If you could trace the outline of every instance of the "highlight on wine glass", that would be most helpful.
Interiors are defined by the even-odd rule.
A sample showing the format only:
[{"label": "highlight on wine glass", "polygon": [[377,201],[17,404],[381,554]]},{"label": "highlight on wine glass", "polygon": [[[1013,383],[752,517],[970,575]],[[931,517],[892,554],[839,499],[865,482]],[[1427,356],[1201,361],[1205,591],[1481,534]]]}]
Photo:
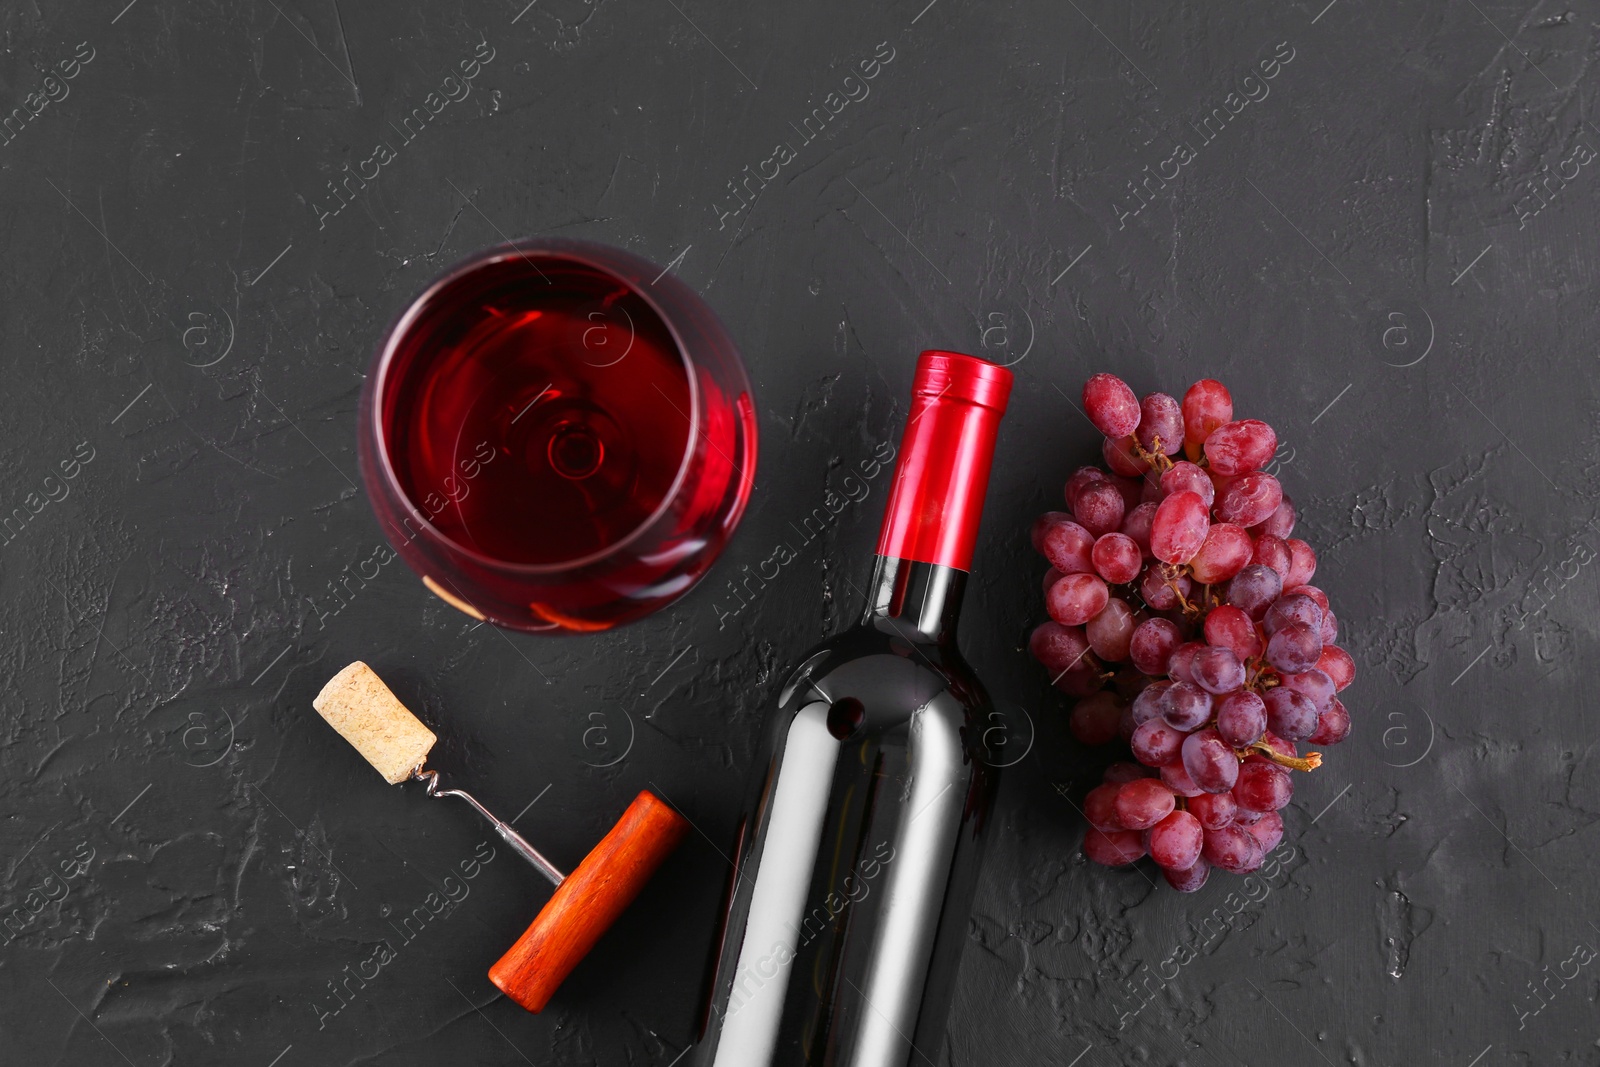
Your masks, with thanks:
[{"label": "highlight on wine glass", "polygon": [[395,320],[381,342],[362,393],[359,442],[362,473],[374,511],[394,547],[434,593],[466,614],[506,627],[542,633],[598,632],[640,618],[682,596],[702,577],[733,533],[749,499],[757,458],[757,426],[751,389],[736,349],[709,306],[677,277],[624,250],[588,241],[531,238],[491,248],[457,265],[429,285]]}]

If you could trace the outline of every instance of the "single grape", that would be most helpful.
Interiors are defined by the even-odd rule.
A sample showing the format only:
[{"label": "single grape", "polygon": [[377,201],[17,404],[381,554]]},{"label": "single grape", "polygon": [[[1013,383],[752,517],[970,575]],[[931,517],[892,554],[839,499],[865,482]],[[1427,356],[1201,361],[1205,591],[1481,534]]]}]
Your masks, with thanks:
[{"label": "single grape", "polygon": [[1213,505],[1215,497],[1215,487],[1203,468],[1191,462],[1180,460],[1160,476],[1159,485],[1164,495],[1186,490],[1196,492],[1202,499],[1208,508]]},{"label": "single grape", "polygon": [[1133,633],[1139,621],[1127,603],[1119,599],[1110,598],[1100,612],[1088,621],[1085,628],[1087,638],[1094,653],[1107,663],[1119,663],[1129,660],[1129,647]]},{"label": "single grape", "polygon": [[1143,477],[1115,475],[1109,480],[1118,489],[1124,502],[1124,513],[1136,507],[1143,502],[1143,491],[1144,481]]},{"label": "single grape", "polygon": [[[1118,668],[1112,678],[1112,685],[1120,697],[1125,701],[1131,701],[1140,694],[1153,680],[1129,664]],[[1139,621],[1136,616],[1135,625]]]},{"label": "single grape", "polygon": [[1288,588],[1308,584],[1315,573],[1317,565],[1317,556],[1308,543],[1300,539],[1290,538],[1285,541],[1291,553],[1290,573],[1284,576],[1284,587]]},{"label": "single grape", "polygon": [[1055,521],[1064,520],[1071,521],[1071,515],[1062,512],[1050,511],[1042,514],[1030,524],[1030,541],[1035,551],[1043,554],[1044,550],[1043,535],[1050,524]]},{"label": "single grape", "polygon": [[1316,731],[1319,711],[1310,698],[1300,692],[1285,686],[1279,686],[1267,691],[1262,699],[1265,705],[1268,726],[1271,731],[1286,740],[1297,741],[1310,737]]},{"label": "single grape", "polygon": [[1267,715],[1264,700],[1256,693],[1248,689],[1223,695],[1216,703],[1216,729],[1223,740],[1235,749],[1242,749],[1262,738],[1267,726]]},{"label": "single grape", "polygon": [[1269,567],[1279,576],[1280,580],[1291,571],[1291,554],[1286,542],[1281,538],[1268,534],[1262,534],[1256,538],[1254,552],[1251,562]]},{"label": "single grape", "polygon": [[1199,891],[1207,882],[1210,866],[1201,858],[1192,866],[1184,870],[1173,870],[1161,868],[1163,876],[1172,888],[1183,893],[1191,893]]},{"label": "single grape", "polygon": [[1092,466],[1081,466],[1068,479],[1064,488],[1064,498],[1069,509],[1075,509],[1077,494],[1084,488],[1093,483],[1106,480],[1108,476],[1105,471],[1098,467]]},{"label": "single grape", "polygon": [[1103,439],[1102,456],[1107,466],[1114,474],[1127,477],[1142,477],[1150,468],[1150,464],[1133,450],[1133,441],[1129,439],[1116,440],[1109,437]]},{"label": "single grape", "polygon": [[1260,844],[1263,852],[1269,853],[1278,846],[1284,835],[1283,817],[1276,811],[1262,813],[1261,819],[1248,826],[1248,832],[1252,834]]},{"label": "single grape", "polygon": [[1278,629],[1268,640],[1265,656],[1267,663],[1281,672],[1295,672],[1308,670],[1317,665],[1322,648],[1318,631],[1301,623],[1291,622]]},{"label": "single grape", "polygon": [[1320,633],[1321,621],[1321,609],[1311,597],[1296,593],[1288,593],[1278,598],[1269,608],[1262,620],[1264,630],[1270,636],[1289,623],[1298,623]]},{"label": "single grape", "polygon": [[1051,512],[1041,517],[1035,524],[1035,546],[1050,563],[1064,574],[1091,573],[1093,569],[1091,554],[1095,536],[1063,513]]},{"label": "single grape", "polygon": [[1186,448],[1191,458],[1198,458],[1200,447],[1215,429],[1233,420],[1233,404],[1231,395],[1223,384],[1213,379],[1203,379],[1193,384],[1185,393],[1181,404],[1183,416]]},{"label": "single grape", "polygon": [[1152,521],[1151,542],[1153,555],[1158,559],[1171,564],[1187,563],[1203,544],[1209,524],[1207,508],[1199,494],[1185,489],[1167,496],[1159,505]]},{"label": "single grape", "polygon": [[1077,702],[1069,715],[1069,730],[1080,743],[1087,745],[1100,745],[1109,743],[1117,738],[1119,721],[1124,706],[1110,690],[1103,690]]},{"label": "single grape", "polygon": [[1254,471],[1235,478],[1215,502],[1215,511],[1217,519],[1246,527],[1255,526],[1273,515],[1282,502],[1283,494],[1278,480],[1269,473]]},{"label": "single grape", "polygon": [[1192,581],[1186,574],[1169,579],[1156,564],[1146,567],[1138,582],[1138,592],[1141,599],[1153,610],[1164,611],[1179,607],[1180,597],[1187,598],[1192,590]]},{"label": "single grape", "polygon": [[1285,588],[1285,595],[1299,595],[1308,597],[1314,601],[1322,612],[1326,613],[1329,609],[1329,601],[1325,592],[1319,588],[1311,585],[1299,585]]},{"label": "single grape", "polygon": [[1200,823],[1204,829],[1218,829],[1232,823],[1237,807],[1231,792],[1213,793],[1202,793],[1187,800],[1187,809]]},{"label": "single grape", "polygon": [[1310,700],[1319,713],[1325,710],[1334,697],[1335,689],[1332,679],[1323,671],[1314,668],[1305,672],[1288,673],[1280,676],[1281,687],[1298,691]]},{"label": "single grape", "polygon": [[1102,780],[1107,783],[1119,784],[1151,776],[1154,772],[1150,768],[1128,761],[1119,761],[1109,765],[1103,773]]},{"label": "single grape", "polygon": [[1204,451],[1211,470],[1223,475],[1237,475],[1257,470],[1271,460],[1277,446],[1276,434],[1268,424],[1259,420],[1247,419],[1230,422],[1213,430],[1204,442]]},{"label": "single grape", "polygon": [[1116,530],[1121,524],[1125,511],[1125,505],[1121,490],[1108,480],[1095,482],[1086,486],[1078,493],[1073,512],[1074,517],[1080,526],[1096,537]]},{"label": "single grape", "polygon": [[1150,767],[1159,767],[1179,758],[1185,734],[1168,726],[1159,718],[1137,726],[1130,740],[1130,748],[1136,760]]},{"label": "single grape", "polygon": [[1131,582],[1139,575],[1143,557],[1139,545],[1126,533],[1108,532],[1098,537],[1090,554],[1095,571],[1109,584],[1126,584]]},{"label": "single grape", "polygon": [[[1241,875],[1247,875],[1259,869],[1264,863],[1266,856],[1265,852],[1260,846],[1259,840],[1251,832],[1251,839],[1255,846],[1252,855],[1239,867],[1235,871],[1229,872]],[[1247,830],[1253,831],[1254,827],[1247,827]]]},{"label": "single grape", "polygon": [[1211,695],[1200,687],[1189,682],[1179,681],[1169,686],[1161,696],[1162,719],[1172,728],[1181,732],[1193,731],[1204,725],[1210,719],[1212,703]]},{"label": "single grape", "polygon": [[1194,580],[1206,584],[1216,584],[1230,580],[1251,562],[1254,547],[1247,531],[1241,526],[1226,522],[1211,524],[1202,544],[1190,561]]},{"label": "single grape", "polygon": [[1140,550],[1142,558],[1150,556],[1150,536],[1152,523],[1157,507],[1157,503],[1142,503],[1125,514],[1120,532],[1132,539]]},{"label": "single grape", "polygon": [[1144,778],[1121,785],[1114,802],[1114,809],[1119,821],[1130,829],[1146,829],[1158,823],[1174,810],[1175,800],[1173,791],[1159,779]]},{"label": "single grape", "polygon": [[1205,470],[1207,477],[1211,482],[1213,486],[1214,499],[1227,491],[1238,475],[1226,475],[1208,467]]},{"label": "single grape", "polygon": [[1337,645],[1328,645],[1323,647],[1315,665],[1333,680],[1336,692],[1342,691],[1353,681],[1356,669],[1353,659],[1347,651]]},{"label": "single grape", "polygon": [[1051,674],[1057,674],[1081,663],[1090,646],[1084,631],[1081,627],[1067,627],[1053,621],[1047,621],[1037,626],[1030,636],[1029,651]]},{"label": "single grape", "polygon": [[1237,800],[1235,796],[1236,811],[1232,825],[1247,829],[1261,820],[1265,813],[1253,811],[1237,806]]},{"label": "single grape", "polygon": [[1229,826],[1214,830],[1205,830],[1202,851],[1203,860],[1212,866],[1235,873],[1241,872],[1261,851],[1261,846],[1255,837],[1246,830],[1237,826]]},{"label": "single grape", "polygon": [[1173,811],[1151,829],[1149,844],[1149,855],[1162,868],[1177,870],[1187,870],[1199,859],[1203,843],[1203,829],[1199,821],[1187,811]]},{"label": "single grape", "polygon": [[1212,694],[1226,694],[1240,689],[1244,686],[1246,678],[1245,667],[1233,651],[1227,648],[1211,646],[1203,649],[1195,655],[1190,671],[1200,689]]},{"label": "single grape", "polygon": [[1165,693],[1174,683],[1167,680],[1157,680],[1147,687],[1134,698],[1132,705],[1132,712],[1135,723],[1140,725],[1153,719],[1162,719],[1165,710],[1163,699]]},{"label": "single grape", "polygon": [[1082,395],[1083,407],[1090,420],[1100,432],[1109,438],[1123,438],[1133,434],[1140,423],[1140,405],[1134,393],[1120,378],[1108,373],[1099,373],[1089,378],[1084,385]]},{"label": "single grape", "polygon": [[1063,577],[1063,573],[1053,566],[1049,566],[1042,581],[1042,591],[1047,594],[1049,589],[1053,583]]},{"label": "single grape", "polygon": [[1104,581],[1094,574],[1079,574],[1066,574],[1052,586],[1046,597],[1046,611],[1054,621],[1069,626],[1082,625],[1099,613],[1105,606],[1109,598],[1109,592]]},{"label": "single grape", "polygon": [[1086,857],[1092,861],[1106,866],[1117,867],[1133,863],[1145,854],[1142,835],[1135,831],[1123,830],[1107,833],[1091,828],[1086,833],[1083,848]]},{"label": "single grape", "polygon": [[1052,685],[1059,690],[1075,698],[1087,697],[1101,690],[1104,684],[1097,664],[1092,661],[1092,657],[1086,656],[1083,661],[1052,678]]},{"label": "single grape", "polygon": [[1169,395],[1157,392],[1149,394],[1143,398],[1140,407],[1140,416],[1136,437],[1142,447],[1151,452],[1169,455],[1175,454],[1182,448],[1184,432],[1183,416],[1179,402]]},{"label": "single grape", "polygon": [[1324,646],[1337,644],[1338,634],[1338,626],[1336,617],[1331,610],[1325,610],[1320,634],[1320,638]]},{"label": "single grape", "polygon": [[1351,726],[1349,714],[1342,702],[1336,697],[1330,700],[1328,708],[1320,713],[1317,730],[1307,739],[1309,743],[1319,745],[1329,745],[1338,744],[1348,736]]},{"label": "single grape", "polygon": [[1163,611],[1150,613],[1156,616],[1168,619],[1178,626],[1183,633],[1188,634],[1193,630],[1193,625],[1184,609],[1176,607]]},{"label": "single grape", "polygon": [[1140,503],[1158,504],[1167,495],[1160,485],[1160,472],[1154,468],[1144,474],[1141,480],[1141,494]]},{"label": "single grape", "polygon": [[1149,676],[1163,674],[1170,656],[1182,641],[1178,627],[1168,619],[1147,619],[1136,627],[1130,641],[1130,657],[1134,666]]},{"label": "single grape", "polygon": [[1247,875],[1256,871],[1262,866],[1266,858],[1266,851],[1262,847],[1259,839],[1253,832],[1254,824],[1240,827],[1244,829],[1250,841],[1251,854],[1237,870],[1230,872],[1240,875]]},{"label": "single grape", "polygon": [[1259,528],[1262,533],[1285,539],[1289,537],[1293,530],[1297,516],[1295,508],[1289,496],[1285,493],[1281,502],[1271,515],[1261,523]]},{"label": "single grape", "polygon": [[1208,647],[1201,641],[1188,641],[1176,647],[1168,661],[1166,672],[1172,679],[1192,684],[1197,683],[1192,671],[1194,660],[1198,653]]},{"label": "single grape", "polygon": [[1177,762],[1162,766],[1159,770],[1161,780],[1178,795],[1187,798],[1206,794],[1194,783],[1181,763]]},{"label": "single grape", "polygon": [[1127,829],[1119,822],[1114,809],[1114,801],[1120,788],[1120,784],[1106,783],[1095,787],[1086,794],[1083,805],[1083,813],[1086,820],[1094,829],[1104,832],[1109,832]]},{"label": "single grape", "polygon": [[1240,765],[1237,782],[1233,788],[1233,795],[1239,807],[1259,812],[1277,811],[1287,805],[1292,797],[1293,788],[1289,773],[1279,766],[1265,762],[1246,762]]},{"label": "single grape", "polygon": [[1277,572],[1262,564],[1251,564],[1245,568],[1228,583],[1225,598],[1228,603],[1241,609],[1253,620],[1260,620],[1281,592],[1282,582]]},{"label": "single grape", "polygon": [[1212,646],[1230,649],[1241,662],[1246,661],[1259,654],[1263,646],[1254,624],[1244,610],[1232,605],[1218,605],[1205,616],[1203,631],[1207,643]]},{"label": "single grape", "polygon": [[1223,793],[1232,789],[1239,775],[1240,763],[1235,753],[1223,740],[1215,729],[1206,728],[1190,734],[1184,741],[1181,748],[1183,765],[1197,786],[1209,793]]}]

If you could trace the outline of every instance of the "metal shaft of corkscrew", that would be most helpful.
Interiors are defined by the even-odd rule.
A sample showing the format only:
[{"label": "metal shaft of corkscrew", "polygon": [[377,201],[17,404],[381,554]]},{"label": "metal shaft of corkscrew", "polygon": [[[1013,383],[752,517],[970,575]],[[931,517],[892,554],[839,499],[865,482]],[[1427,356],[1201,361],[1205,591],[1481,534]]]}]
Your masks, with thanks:
[{"label": "metal shaft of corkscrew", "polygon": [[566,876],[508,824],[498,818],[470,794],[457,789],[439,789],[439,772],[425,769],[420,764],[412,774],[413,779],[425,782],[427,795],[431,797],[459,797],[469,804],[490,823],[497,834],[519,854],[555,886],[560,886]]}]

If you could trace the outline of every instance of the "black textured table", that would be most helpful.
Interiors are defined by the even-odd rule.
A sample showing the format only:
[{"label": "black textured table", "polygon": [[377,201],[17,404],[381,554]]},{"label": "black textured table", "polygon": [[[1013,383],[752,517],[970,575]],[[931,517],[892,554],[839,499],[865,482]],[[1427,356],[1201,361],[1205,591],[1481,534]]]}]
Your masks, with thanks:
[{"label": "black textured table", "polygon": [[[1596,509],[1596,9],[1497,3],[975,4],[965,0],[727,10],[699,1],[65,3],[4,12],[0,170],[5,249],[0,546],[5,693],[0,802],[0,1062],[24,1064],[671,1064],[691,1039],[735,815],[759,718],[781,671],[857,611],[888,481],[851,475],[900,429],[916,351],[955,347],[1012,364],[1017,375],[964,621],[963,643],[1029,750],[1007,774],[944,1048],[923,1050],[954,1065],[1596,1063],[1595,709]],[[357,478],[355,415],[364,372],[381,328],[430,277],[471,250],[525,233],[581,236],[630,247],[704,293],[741,346],[758,396],[762,437],[756,493],[738,536],[703,586],[656,618],[600,637],[540,639],[473,625],[386,555]],[[1286,819],[1295,852],[1250,883],[1221,875],[1194,897],[1082,862],[1076,800],[1104,762],[1066,735],[1065,701],[1020,648],[1043,609],[1025,527],[1099,443],[1067,398],[1097,369],[1170,393],[1211,375],[1280,431],[1279,469],[1362,674],[1347,696],[1356,730],[1300,788]],[[538,1018],[497,997],[483,974],[548,894],[464,809],[386,786],[310,710],[322,681],[356,657],[368,660],[442,735],[433,764],[501,809],[561,865],[575,864],[640,788],[659,790],[699,828]],[[754,598],[727,587],[815,515],[823,527]]]}]

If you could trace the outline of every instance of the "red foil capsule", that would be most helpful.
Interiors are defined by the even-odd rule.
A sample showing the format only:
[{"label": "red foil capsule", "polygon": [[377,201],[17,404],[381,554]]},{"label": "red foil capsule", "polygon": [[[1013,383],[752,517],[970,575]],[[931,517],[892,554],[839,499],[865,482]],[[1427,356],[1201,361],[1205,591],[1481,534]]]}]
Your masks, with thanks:
[{"label": "red foil capsule", "polygon": [[877,551],[884,556],[969,570],[987,487],[998,427],[1006,409],[1013,378],[1010,370],[975,357],[948,351],[930,350],[921,352],[913,384],[912,399]]}]

